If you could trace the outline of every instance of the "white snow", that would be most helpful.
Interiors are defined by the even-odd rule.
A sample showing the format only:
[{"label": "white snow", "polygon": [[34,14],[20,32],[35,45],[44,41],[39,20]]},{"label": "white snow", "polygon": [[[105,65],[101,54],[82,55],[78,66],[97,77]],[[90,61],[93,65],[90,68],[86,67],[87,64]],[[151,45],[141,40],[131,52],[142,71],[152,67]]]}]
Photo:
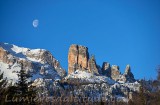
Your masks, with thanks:
[{"label": "white snow", "polygon": [[114,84],[115,82],[115,81],[105,76],[97,76],[93,74],[86,71],[77,70],[73,73],[69,74],[66,78],[78,78],[85,79],[93,83],[95,82],[98,83],[103,82],[107,82],[109,84]]},{"label": "white snow", "polygon": [[116,95],[117,101],[119,101],[128,102],[128,98],[118,95]]},{"label": "white snow", "polygon": [[45,86],[45,83],[43,79],[42,78],[38,78],[34,80],[34,83],[32,83],[32,86],[36,86],[37,87],[41,86]]},{"label": "white snow", "polygon": [[25,57],[29,60],[35,62],[41,62],[41,59],[37,59],[28,57]]},{"label": "white snow", "polygon": [[1,62],[0,63],[0,68],[1,72],[4,72],[3,78],[4,78],[8,77],[6,78],[14,83],[18,80],[17,72],[19,72],[21,68],[16,62],[10,69],[9,66],[9,65],[5,63]]},{"label": "white snow", "polygon": [[33,49],[31,50],[30,48],[30,52],[34,54],[39,55],[40,53],[41,52],[46,50],[43,49]]},{"label": "white snow", "polygon": [[72,76],[70,77],[79,78],[90,78],[94,75],[93,74],[83,71],[77,70],[69,76]]},{"label": "white snow", "polygon": [[[9,52],[10,54],[11,52],[11,56],[12,55],[19,58],[19,59],[23,59],[24,60],[25,59],[31,61],[37,62],[41,62],[42,60],[43,59],[38,59],[34,58],[35,57],[38,56],[45,51],[47,50],[43,49],[31,49],[22,47],[18,47],[18,46],[6,43],[0,43],[0,48],[1,46],[4,50]],[[35,56],[33,58],[26,56],[28,55],[26,54],[33,55]]]},{"label": "white snow", "polygon": [[19,47],[15,45],[12,45],[14,46],[10,49],[17,53],[23,53],[25,56],[26,52],[30,49],[27,48],[21,47]]},{"label": "white snow", "polygon": [[129,88],[134,91],[139,91],[140,83],[138,83],[137,81],[133,83],[125,83],[121,84],[121,85]]}]

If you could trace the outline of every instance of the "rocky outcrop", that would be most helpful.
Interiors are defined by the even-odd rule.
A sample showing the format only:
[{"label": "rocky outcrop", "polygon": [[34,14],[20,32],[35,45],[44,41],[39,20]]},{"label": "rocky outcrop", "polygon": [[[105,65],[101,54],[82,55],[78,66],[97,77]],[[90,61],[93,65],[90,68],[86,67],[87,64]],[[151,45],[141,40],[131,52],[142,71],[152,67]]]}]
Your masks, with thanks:
[{"label": "rocky outcrop", "polygon": [[31,58],[35,58],[34,59],[43,61],[43,58],[41,57],[44,57],[43,54],[48,51],[40,49],[39,49],[32,51],[34,50],[29,50],[29,48],[26,52],[26,56]]},{"label": "rocky outcrop", "polygon": [[127,65],[125,71],[126,72],[122,75],[124,75],[126,79],[125,83],[126,81],[133,82],[135,80],[134,77],[133,73],[131,71],[130,65]]},{"label": "rocky outcrop", "polygon": [[84,70],[91,73],[95,74],[99,74],[95,58],[94,57],[93,55],[90,59],[89,57],[88,48],[84,46],[78,45],[73,44],[73,45],[70,46],[68,56],[68,73],[70,74],[74,72],[74,71],[78,69],[80,70]]},{"label": "rocky outcrop", "polygon": [[120,73],[119,68],[120,67],[116,65],[112,65],[111,70],[111,77],[112,79],[117,81],[117,78],[118,80]]},{"label": "rocky outcrop", "polygon": [[[9,64],[9,69],[16,63],[20,65],[23,64],[23,68],[27,71],[25,72],[30,72],[34,73],[39,72],[40,74],[44,74],[45,70],[45,68],[47,68],[54,71],[55,73],[56,71],[58,76],[64,77],[66,74],[65,70],[61,67],[59,61],[54,58],[52,54],[48,51],[43,49],[32,49],[21,47],[15,46],[17,45],[13,45],[6,43],[0,43],[0,61],[4,63]],[[45,66],[47,67],[44,67]]]},{"label": "rocky outcrop", "polygon": [[45,69],[44,66],[41,66],[40,73],[41,74],[43,75],[45,73]]},{"label": "rocky outcrop", "polygon": [[14,58],[10,53],[1,47],[0,48],[0,61],[1,61],[8,64],[13,65],[16,60]]},{"label": "rocky outcrop", "polygon": [[83,46],[78,46],[78,54],[79,52],[78,57],[78,63],[81,67],[82,65],[82,68],[87,68],[89,55],[88,50],[88,48]]},{"label": "rocky outcrop", "polygon": [[130,69],[130,65],[127,65],[124,75],[123,73],[122,75],[119,69],[119,66],[115,65],[109,66],[111,65],[107,62],[103,62],[102,67],[102,68],[96,64],[96,61],[94,56],[92,56],[89,58],[88,48],[84,46],[74,44],[70,46],[68,56],[68,74],[70,74],[76,71],[77,70],[79,70],[84,71],[84,70],[90,73],[92,73],[96,75],[103,75],[109,77],[114,80],[116,81],[125,82],[130,81],[134,81],[134,76],[131,71]]},{"label": "rocky outcrop", "polygon": [[126,81],[130,82],[134,82],[135,81],[134,76],[131,71],[130,66],[131,65],[127,65],[125,70],[124,74],[121,74],[119,68],[120,67],[116,65],[112,65],[111,70],[109,64],[110,63],[104,62],[102,67],[103,75],[105,75],[111,78],[116,81],[123,82],[128,82]]},{"label": "rocky outcrop", "polygon": [[27,51],[26,54],[27,57],[32,58],[38,60],[42,63],[44,64],[47,63],[53,66],[54,67],[58,67],[61,65],[59,63],[53,56],[50,52],[42,49],[38,49],[34,51],[30,50]]},{"label": "rocky outcrop", "polygon": [[78,46],[76,45],[71,45],[69,49],[68,60],[68,72],[69,74],[75,71],[76,68],[77,70],[78,58]]},{"label": "rocky outcrop", "polygon": [[69,49],[68,60],[68,72],[69,74],[73,72],[77,69],[81,69],[79,68],[83,69],[87,69],[88,65],[88,61],[89,57],[88,48],[83,46],[72,44],[74,45],[71,45]]},{"label": "rocky outcrop", "polygon": [[[42,64],[48,64],[52,66],[57,72],[57,73],[63,77],[67,74],[66,73],[65,70],[61,68],[60,63],[59,61],[54,58],[54,57],[49,51],[41,49],[38,49],[38,51],[35,55],[35,53],[32,52],[34,51],[27,52],[26,55],[31,58],[33,58],[40,61]],[[40,69],[39,67],[38,69]]]},{"label": "rocky outcrop", "polygon": [[98,74],[99,74],[96,62],[94,55],[93,57],[92,55],[88,62],[88,68],[89,72],[90,72],[97,75]]},{"label": "rocky outcrop", "polygon": [[2,48],[0,48],[0,60],[6,63],[7,61],[7,55],[9,53]]},{"label": "rocky outcrop", "polygon": [[111,77],[111,68],[109,63],[107,62],[103,62],[102,67],[102,74],[106,76]]},{"label": "rocky outcrop", "polygon": [[12,55],[9,51],[7,51],[1,47],[0,50],[0,61],[4,63],[9,64],[9,68],[15,63],[21,64],[22,62],[23,64],[24,69],[25,67],[26,72],[27,72],[31,69],[33,69],[33,65],[31,61],[26,61],[28,60],[21,59]]},{"label": "rocky outcrop", "polygon": [[134,76],[133,75],[133,73],[132,75],[130,65],[127,65],[125,71],[124,75]]}]

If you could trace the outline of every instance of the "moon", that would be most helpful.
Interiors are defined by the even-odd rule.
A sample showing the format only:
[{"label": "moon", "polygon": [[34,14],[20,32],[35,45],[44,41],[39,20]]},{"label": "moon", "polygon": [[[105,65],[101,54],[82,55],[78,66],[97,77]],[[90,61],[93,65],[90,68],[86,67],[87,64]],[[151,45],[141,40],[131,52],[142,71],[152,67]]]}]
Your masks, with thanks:
[{"label": "moon", "polygon": [[34,28],[37,28],[39,24],[39,20],[38,19],[34,19],[36,20],[33,20],[32,24]]}]

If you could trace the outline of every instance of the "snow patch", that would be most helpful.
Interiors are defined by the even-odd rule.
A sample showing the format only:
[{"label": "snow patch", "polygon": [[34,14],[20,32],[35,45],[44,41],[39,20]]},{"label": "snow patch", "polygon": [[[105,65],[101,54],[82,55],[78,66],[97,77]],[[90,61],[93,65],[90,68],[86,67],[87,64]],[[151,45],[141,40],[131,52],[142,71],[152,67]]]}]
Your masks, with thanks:
[{"label": "snow patch", "polygon": [[26,55],[26,53],[29,49],[28,48],[20,47],[19,47],[15,45],[12,45],[14,46],[10,49],[17,53],[24,53],[22,54]]},{"label": "snow patch", "polygon": [[8,77],[6,78],[14,83],[17,82],[18,78],[17,74],[20,70],[21,69],[20,64],[19,66],[16,62],[11,68],[10,65],[2,62],[0,62],[0,68],[1,72],[5,73],[4,74],[3,76],[4,78]]}]

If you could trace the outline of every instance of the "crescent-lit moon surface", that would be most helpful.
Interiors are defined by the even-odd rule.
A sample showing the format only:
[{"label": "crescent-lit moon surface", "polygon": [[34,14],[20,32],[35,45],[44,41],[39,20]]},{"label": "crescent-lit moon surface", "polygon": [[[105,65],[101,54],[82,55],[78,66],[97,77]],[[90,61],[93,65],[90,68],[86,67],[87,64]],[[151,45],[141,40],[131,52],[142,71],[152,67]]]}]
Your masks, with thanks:
[{"label": "crescent-lit moon surface", "polygon": [[36,27],[34,28],[38,27],[39,23],[39,20],[35,19],[35,21],[34,19],[32,25],[33,23],[33,27]]}]

